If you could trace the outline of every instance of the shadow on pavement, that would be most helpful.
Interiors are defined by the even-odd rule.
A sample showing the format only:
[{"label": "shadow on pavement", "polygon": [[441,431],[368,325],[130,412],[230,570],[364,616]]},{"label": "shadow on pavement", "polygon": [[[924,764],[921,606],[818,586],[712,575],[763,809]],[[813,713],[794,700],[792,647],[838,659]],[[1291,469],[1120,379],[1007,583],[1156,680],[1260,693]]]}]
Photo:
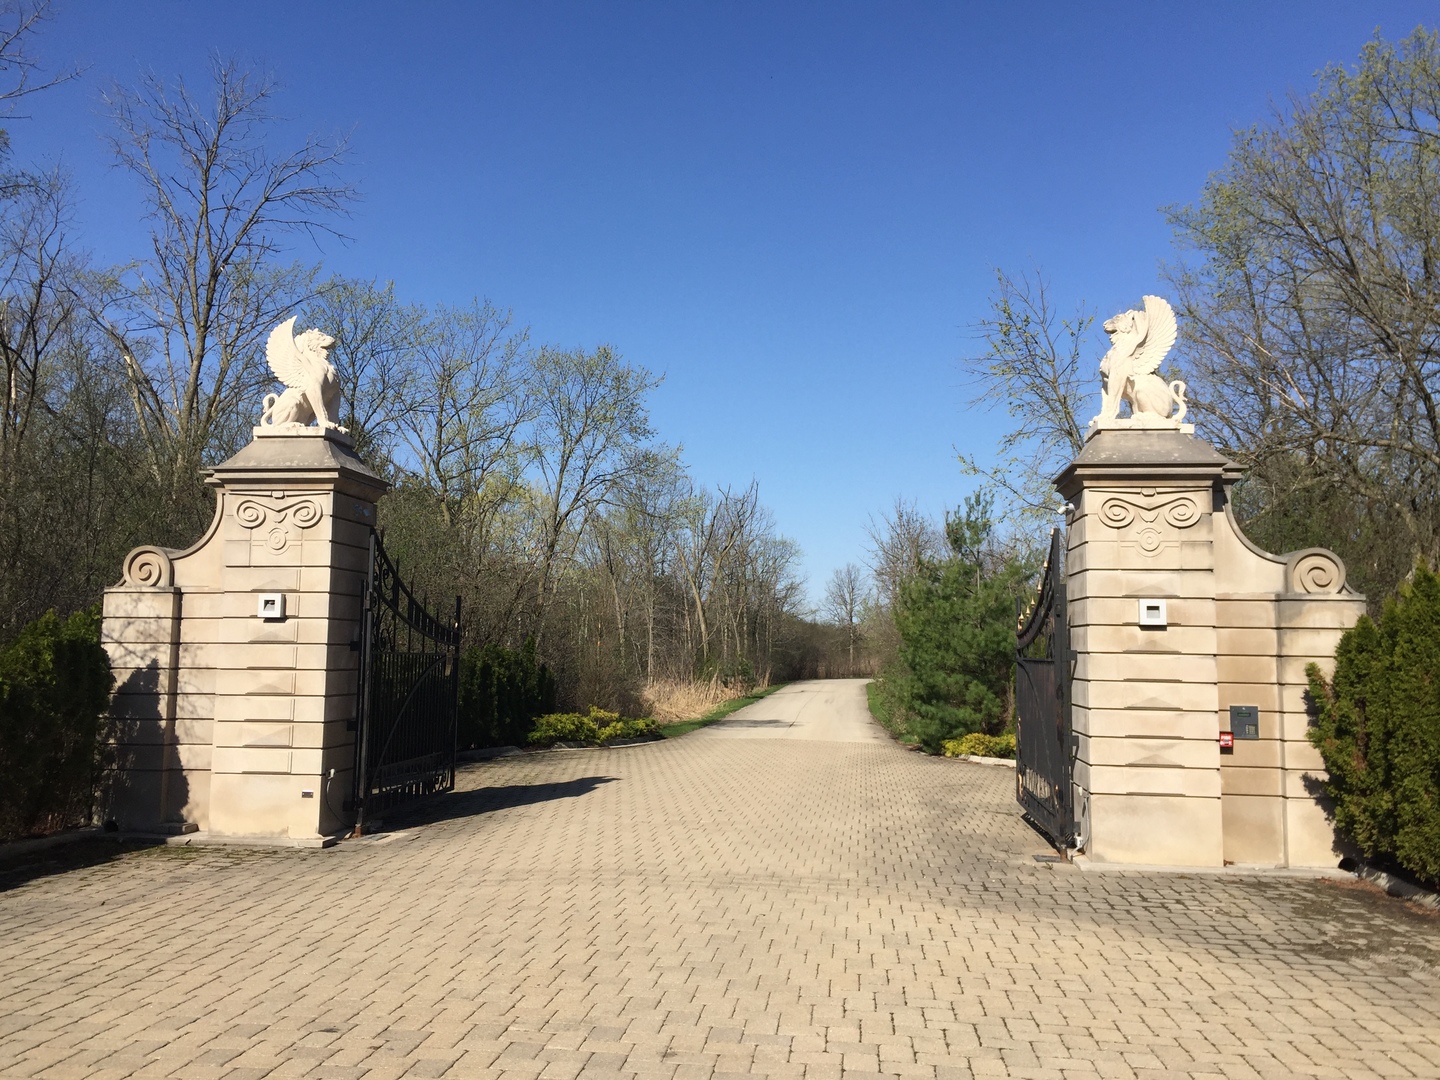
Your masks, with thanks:
[{"label": "shadow on pavement", "polygon": [[15,853],[0,852],[0,893],[15,889],[37,879],[101,865],[117,860],[132,852],[161,845],[163,840],[120,839],[110,836],[96,835],[82,840]]},{"label": "shadow on pavement", "polygon": [[385,830],[429,824],[469,817],[504,809],[584,796],[604,784],[613,782],[619,778],[608,776],[589,776],[561,782],[487,787],[462,791],[455,791],[429,798],[414,806],[384,814]]},{"label": "shadow on pavement", "polygon": [[718,726],[726,728],[787,728],[793,726],[794,720],[745,718],[736,720],[732,719],[727,719],[720,721]]}]

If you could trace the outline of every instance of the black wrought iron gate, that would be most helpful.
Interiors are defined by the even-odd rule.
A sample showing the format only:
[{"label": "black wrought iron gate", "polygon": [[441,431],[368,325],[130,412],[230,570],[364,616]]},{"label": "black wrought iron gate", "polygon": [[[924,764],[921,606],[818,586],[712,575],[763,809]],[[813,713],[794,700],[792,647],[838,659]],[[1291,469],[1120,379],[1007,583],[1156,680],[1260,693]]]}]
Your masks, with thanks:
[{"label": "black wrought iron gate", "polygon": [[1066,616],[1065,555],[1060,529],[1052,530],[1050,550],[1037,595],[1029,611],[1017,620],[1016,673],[1017,799],[1029,817],[1062,849],[1069,847],[1074,839],[1070,692],[1071,660]]},{"label": "black wrought iron gate", "polygon": [[459,677],[460,599],[456,596],[453,619],[441,618],[413,595],[384,549],[380,535],[372,530],[359,640],[360,649],[357,712],[354,809],[358,836],[378,812],[425,795],[453,789],[455,776]]}]

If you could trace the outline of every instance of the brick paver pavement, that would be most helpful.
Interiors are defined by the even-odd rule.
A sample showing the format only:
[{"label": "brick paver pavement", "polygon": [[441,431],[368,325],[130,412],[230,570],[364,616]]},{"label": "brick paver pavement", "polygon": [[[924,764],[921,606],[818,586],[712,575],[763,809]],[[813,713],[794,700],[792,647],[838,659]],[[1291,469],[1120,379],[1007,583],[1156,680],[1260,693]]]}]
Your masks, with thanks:
[{"label": "brick paver pavement", "polygon": [[889,743],[711,738],[697,736],[621,749],[530,755],[464,768],[459,790],[398,831],[319,852],[157,848],[38,877],[11,871],[0,899],[0,1076],[140,1078],[631,1077],[1119,1077],[1440,1076],[1440,923],[1381,895],[1333,881],[1082,872],[1033,860],[1045,847],[1017,816],[1010,770],[927,758]]}]

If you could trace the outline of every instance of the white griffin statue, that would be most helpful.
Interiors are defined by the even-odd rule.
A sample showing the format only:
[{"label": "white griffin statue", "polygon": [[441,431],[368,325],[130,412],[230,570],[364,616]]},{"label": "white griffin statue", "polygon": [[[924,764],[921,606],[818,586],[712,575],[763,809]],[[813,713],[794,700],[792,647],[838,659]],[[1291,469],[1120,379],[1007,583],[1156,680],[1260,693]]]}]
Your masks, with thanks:
[{"label": "white griffin statue", "polygon": [[[1106,428],[1139,428],[1193,431],[1193,425],[1181,424],[1187,410],[1185,382],[1178,380],[1168,383],[1156,373],[1177,338],[1177,322],[1171,305],[1162,297],[1147,295],[1143,297],[1144,310],[1130,310],[1115,316],[1103,324],[1111,340],[1111,347],[1099,364],[1103,387],[1101,412],[1090,423],[1090,434]],[[1118,415],[1122,400],[1130,406],[1131,416],[1123,418]]]},{"label": "white griffin statue", "polygon": [[338,413],[340,390],[336,369],[329,359],[328,350],[336,343],[333,337],[317,329],[308,330],[298,336],[293,335],[296,318],[292,317],[272,330],[267,343],[267,359],[274,376],[288,388],[282,394],[266,394],[261,420],[262,427],[301,427],[316,421],[321,429],[343,433],[347,430],[331,418]]}]

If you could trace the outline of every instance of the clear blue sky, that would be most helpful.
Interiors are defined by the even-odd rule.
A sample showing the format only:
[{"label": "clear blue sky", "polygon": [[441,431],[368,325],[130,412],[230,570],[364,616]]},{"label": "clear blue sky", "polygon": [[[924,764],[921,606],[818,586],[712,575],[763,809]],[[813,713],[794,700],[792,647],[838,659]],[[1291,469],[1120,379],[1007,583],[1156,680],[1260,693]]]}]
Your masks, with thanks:
[{"label": "clear blue sky", "polygon": [[697,480],[744,485],[754,476],[782,531],[800,543],[813,597],[836,566],[864,559],[864,523],[903,494],[938,516],[971,489],[954,452],[987,454],[1006,415],[972,410],[958,359],[978,351],[971,326],[984,313],[994,267],[1044,268],[1064,309],[1083,297],[1108,316],[1158,288],[1157,265],[1171,253],[1161,205],[1193,200],[1207,175],[1222,166],[1233,129],[1253,124],[1290,91],[1309,92],[1326,62],[1352,63],[1377,27],[1389,39],[1440,20],[1432,3],[551,3],[59,2],[36,47],[46,63],[84,62],[84,78],[27,102],[29,118],[8,123],[18,159],[64,161],[80,190],[77,231],[98,262],[119,262],[144,251],[138,194],[129,178],[108,168],[98,90],[110,80],[133,83],[142,67],[201,86],[212,50],[270,68],[285,88],[279,104],[297,131],[348,132],[353,144],[351,175],[365,196],[347,228],[355,242],[295,252],[345,274],[394,280],[404,298],[427,303],[489,297],[531,328],[533,340],[567,346],[613,345],[628,359],[665,375],[651,411],[662,438],[681,445]]}]

